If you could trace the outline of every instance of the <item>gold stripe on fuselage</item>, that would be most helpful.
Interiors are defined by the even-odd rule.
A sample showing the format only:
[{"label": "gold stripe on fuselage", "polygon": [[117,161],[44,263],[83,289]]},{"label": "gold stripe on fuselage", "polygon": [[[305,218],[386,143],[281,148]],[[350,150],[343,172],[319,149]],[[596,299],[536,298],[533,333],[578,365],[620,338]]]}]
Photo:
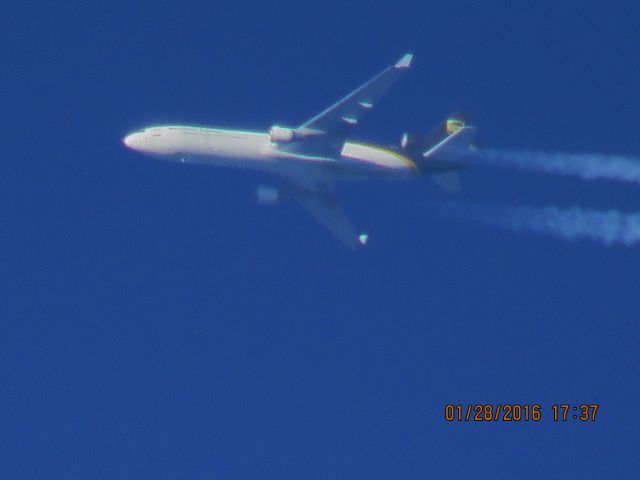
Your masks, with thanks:
[{"label": "gold stripe on fuselage", "polygon": [[393,156],[407,165],[412,171],[418,172],[419,168],[416,163],[412,160],[400,154],[396,151],[388,148],[380,147],[381,146],[366,143],[354,142],[348,142],[354,144],[364,146]]}]

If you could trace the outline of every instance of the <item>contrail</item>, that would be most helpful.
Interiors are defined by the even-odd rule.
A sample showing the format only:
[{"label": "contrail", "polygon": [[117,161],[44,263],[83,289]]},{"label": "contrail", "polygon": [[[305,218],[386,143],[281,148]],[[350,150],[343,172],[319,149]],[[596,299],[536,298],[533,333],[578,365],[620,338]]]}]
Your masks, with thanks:
[{"label": "contrail", "polygon": [[587,180],[604,179],[640,183],[640,158],[592,153],[586,154],[547,153],[539,151],[483,149],[471,153],[467,152],[461,156],[464,163],[470,166],[478,164],[494,167],[508,168],[526,171],[534,171],[560,175],[575,176]]},{"label": "contrail", "polygon": [[554,206],[544,207],[514,207],[490,205],[470,205],[446,203],[436,205],[437,209],[448,217],[454,217],[497,227],[516,232],[528,232],[547,235],[571,241],[582,239],[588,239],[609,246],[615,244],[630,246],[640,243],[640,212],[634,213],[626,213],[615,210],[591,210],[578,207],[563,209]]}]

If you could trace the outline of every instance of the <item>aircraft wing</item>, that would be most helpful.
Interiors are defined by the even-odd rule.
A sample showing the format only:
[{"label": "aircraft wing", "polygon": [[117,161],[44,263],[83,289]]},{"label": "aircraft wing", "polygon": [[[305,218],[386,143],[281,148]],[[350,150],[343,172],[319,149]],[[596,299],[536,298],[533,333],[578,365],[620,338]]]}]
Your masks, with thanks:
[{"label": "aircraft wing", "polygon": [[299,128],[300,130],[314,132],[314,134],[300,141],[293,149],[325,154],[334,153],[341,148],[346,138],[364,114],[371,110],[380,98],[403,73],[410,67],[413,57],[412,53],[407,53],[396,63],[386,69],[345,97],[319,114],[302,124]]},{"label": "aircraft wing", "polygon": [[365,244],[367,239],[365,234],[359,235],[337,202],[332,192],[328,188],[324,190],[297,189],[292,195],[298,203],[310,213],[335,236],[347,246],[354,247],[359,244]]}]

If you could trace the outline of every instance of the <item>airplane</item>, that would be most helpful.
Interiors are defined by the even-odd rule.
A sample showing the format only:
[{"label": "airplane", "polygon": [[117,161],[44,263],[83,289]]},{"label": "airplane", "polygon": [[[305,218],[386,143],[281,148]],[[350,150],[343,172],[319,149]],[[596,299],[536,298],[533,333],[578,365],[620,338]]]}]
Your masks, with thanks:
[{"label": "airplane", "polygon": [[475,128],[466,124],[466,116],[460,115],[449,118],[426,135],[404,133],[398,146],[384,147],[349,139],[351,133],[364,115],[371,111],[382,96],[412,65],[413,54],[407,53],[395,63],[331,106],[297,127],[287,127],[276,123],[267,131],[258,131],[179,125],[152,126],[126,135],[122,141],[127,148],[154,157],[189,164],[256,169],[277,175],[282,184],[279,188],[259,187],[256,195],[260,204],[277,204],[287,200],[295,200],[310,213],[336,237],[348,246],[354,247],[367,244],[369,234],[357,232],[335,199],[334,188],[337,182],[379,178],[397,178],[406,179],[429,175],[447,190],[456,190],[459,184],[454,170],[465,167],[463,163],[456,163],[457,157],[473,147]]}]

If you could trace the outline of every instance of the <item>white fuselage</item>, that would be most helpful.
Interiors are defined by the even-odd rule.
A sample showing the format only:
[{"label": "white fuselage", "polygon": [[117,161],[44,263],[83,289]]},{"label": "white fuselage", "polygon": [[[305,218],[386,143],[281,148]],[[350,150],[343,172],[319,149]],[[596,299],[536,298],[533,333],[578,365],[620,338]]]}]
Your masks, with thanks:
[{"label": "white fuselage", "polygon": [[337,158],[308,155],[286,151],[285,146],[272,142],[269,133],[249,131],[187,126],[159,126],[144,129],[127,135],[123,141],[127,147],[142,153],[156,157],[188,163],[258,169],[286,176],[302,182],[307,176],[314,181],[321,179],[335,180],[374,177],[404,177],[416,175],[418,169],[413,162],[395,151],[376,146],[353,142],[345,142]]}]

